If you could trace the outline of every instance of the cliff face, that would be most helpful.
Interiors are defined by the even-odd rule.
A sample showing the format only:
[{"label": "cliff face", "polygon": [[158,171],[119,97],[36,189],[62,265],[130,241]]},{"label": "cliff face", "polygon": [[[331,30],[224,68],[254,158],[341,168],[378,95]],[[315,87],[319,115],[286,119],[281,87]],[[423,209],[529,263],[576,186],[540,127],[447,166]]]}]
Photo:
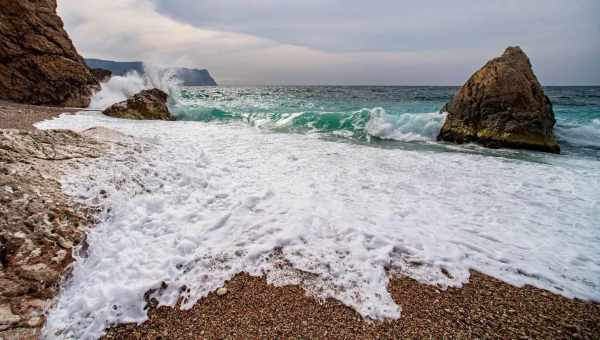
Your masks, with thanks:
[{"label": "cliff face", "polygon": [[112,72],[109,70],[98,68],[93,68],[95,69],[90,69],[90,70],[94,76],[98,81],[103,83],[109,81],[112,76]]},{"label": "cliff face", "polygon": [[0,98],[28,104],[85,107],[89,105],[93,89],[99,87],[98,83],[80,57],[63,27],[63,22],[56,13],[57,4],[56,0],[0,0]]},{"label": "cliff face", "polygon": [[551,102],[546,96],[532,69],[529,57],[518,47],[508,47],[501,57],[493,59],[471,77],[452,100],[443,109],[448,115],[438,139],[455,143],[474,142],[490,147],[502,147],[528,149],[558,153],[560,148],[554,137],[553,130],[555,120]]}]

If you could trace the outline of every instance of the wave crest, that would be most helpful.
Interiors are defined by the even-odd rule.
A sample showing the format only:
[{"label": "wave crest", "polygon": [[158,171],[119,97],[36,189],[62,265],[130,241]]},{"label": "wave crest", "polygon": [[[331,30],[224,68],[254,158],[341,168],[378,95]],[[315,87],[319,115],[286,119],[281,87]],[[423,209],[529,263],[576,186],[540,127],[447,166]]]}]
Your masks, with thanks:
[{"label": "wave crest", "polygon": [[556,130],[556,134],[560,141],[563,141],[569,144],[579,146],[596,148],[600,148],[600,119],[593,119],[589,124],[585,125],[562,126],[558,126]]},{"label": "wave crest", "polygon": [[179,109],[176,115],[179,120],[204,121],[223,121],[240,120],[258,128],[284,132],[307,133],[330,133],[340,136],[356,139],[367,140],[373,137],[381,139],[411,142],[426,142],[435,140],[447,115],[436,113],[416,113],[388,114],[385,109],[379,107],[370,109],[366,108],[351,112],[338,112],[310,111],[287,113],[276,113],[260,112],[244,113],[234,112],[212,107],[188,107]]},{"label": "wave crest", "polygon": [[134,71],[129,73],[124,76],[113,76],[107,82],[101,83],[101,90],[95,94],[89,107],[93,109],[103,110],[116,103],[123,101],[141,91],[147,89],[157,88],[162,90],[169,94],[170,105],[176,105],[180,83],[174,72],[168,69],[162,69],[148,64],[144,64],[144,74],[142,75]]},{"label": "wave crest", "polygon": [[417,141],[432,141],[436,139],[447,114],[433,113],[406,113],[398,115],[393,115],[387,114],[385,110],[381,108],[376,108],[372,110],[366,129],[369,136],[385,139],[404,141],[410,142]]}]

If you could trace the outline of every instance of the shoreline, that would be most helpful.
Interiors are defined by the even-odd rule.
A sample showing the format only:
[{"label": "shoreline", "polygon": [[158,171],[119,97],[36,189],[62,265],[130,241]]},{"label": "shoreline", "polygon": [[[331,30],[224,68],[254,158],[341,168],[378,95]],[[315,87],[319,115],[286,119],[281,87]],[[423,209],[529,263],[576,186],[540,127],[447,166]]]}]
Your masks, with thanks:
[{"label": "shoreline", "polygon": [[[319,301],[306,295],[303,288],[296,286],[275,287],[267,284],[265,280],[244,274],[238,274],[226,284],[227,294],[219,297],[215,292],[202,299],[189,311],[182,311],[176,308],[150,308],[150,319],[141,325],[121,325],[110,328],[105,338],[162,339],[277,337],[339,338],[488,337],[585,338],[600,338],[600,304],[569,299],[540,289],[527,286],[520,288],[473,271],[469,282],[462,288],[451,288],[442,292],[436,287],[419,283],[407,277],[391,279],[388,288],[394,299],[403,309],[401,319],[395,320],[368,322],[352,309],[335,300]],[[0,129],[18,129],[36,131],[33,125],[37,122],[55,117],[66,112],[76,112],[81,110],[23,105],[0,101]]]},{"label": "shoreline", "polygon": [[266,280],[243,273],[226,282],[227,294],[220,297],[214,291],[187,311],[168,307],[152,307],[149,312],[149,320],[140,325],[130,324],[113,326],[102,339],[194,339],[281,338],[346,339],[455,338],[564,338],[591,339],[600,337],[600,304],[565,298],[531,286],[519,288],[477,272],[472,272],[469,281],[463,287],[440,290],[435,286],[423,284],[407,277],[396,277],[391,279],[388,288],[394,299],[403,308],[399,320],[372,321],[364,320],[356,311],[338,301],[331,299],[321,301],[306,295],[304,289],[298,286],[277,287],[267,284]]},{"label": "shoreline", "polygon": [[82,163],[101,156],[105,150],[102,144],[91,138],[68,131],[39,131],[32,125],[40,120],[52,118],[67,110],[1,102],[0,107],[0,225],[0,339],[36,339],[45,322],[45,312],[59,292],[63,281],[67,276],[74,258],[72,253],[76,246],[84,242],[87,232],[96,222],[93,208],[76,204],[62,189],[59,181],[65,168],[78,167]]},{"label": "shoreline", "polygon": [[56,117],[63,113],[74,113],[83,110],[78,108],[67,108],[44,106],[40,106],[15,103],[3,100],[0,100],[0,129],[18,129],[32,131],[37,130],[32,124]]}]

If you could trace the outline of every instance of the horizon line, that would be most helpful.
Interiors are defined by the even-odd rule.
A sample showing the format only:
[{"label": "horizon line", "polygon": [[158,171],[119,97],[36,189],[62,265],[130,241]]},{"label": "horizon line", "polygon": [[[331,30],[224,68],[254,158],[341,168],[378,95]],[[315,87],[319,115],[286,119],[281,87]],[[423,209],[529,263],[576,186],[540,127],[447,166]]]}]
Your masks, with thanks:
[{"label": "horizon line", "polygon": [[[230,83],[220,84],[213,86],[204,86],[207,87],[225,87],[229,86],[234,87],[248,87],[271,86],[283,86],[298,87],[302,86],[309,87],[325,86],[354,87],[461,87],[465,84],[455,85],[436,85],[416,84],[412,85],[380,84],[336,84],[332,83],[314,84],[277,84],[273,83],[253,84],[240,84]],[[548,85],[542,85],[542,87],[600,87],[600,84],[594,85],[555,84],[554,84]],[[194,87],[193,85],[188,87]]]}]

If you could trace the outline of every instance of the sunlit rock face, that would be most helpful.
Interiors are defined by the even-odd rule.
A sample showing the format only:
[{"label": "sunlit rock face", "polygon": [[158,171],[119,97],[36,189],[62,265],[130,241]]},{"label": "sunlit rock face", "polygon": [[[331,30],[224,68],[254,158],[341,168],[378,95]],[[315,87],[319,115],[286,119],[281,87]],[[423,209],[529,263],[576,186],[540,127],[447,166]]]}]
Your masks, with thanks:
[{"label": "sunlit rock face", "polygon": [[501,147],[527,149],[559,153],[560,148],[553,134],[555,120],[551,102],[545,94],[533,71],[528,56],[518,47],[508,47],[501,57],[493,59],[473,75],[454,97],[442,110],[449,113],[438,137],[439,140],[458,143],[475,142],[490,147]]},{"label": "sunlit rock face", "polygon": [[63,22],[56,12],[57,4],[56,0],[0,0],[0,98],[22,103],[43,105],[85,107],[89,105],[93,90],[98,88],[98,82],[83,61],[63,27]]}]

